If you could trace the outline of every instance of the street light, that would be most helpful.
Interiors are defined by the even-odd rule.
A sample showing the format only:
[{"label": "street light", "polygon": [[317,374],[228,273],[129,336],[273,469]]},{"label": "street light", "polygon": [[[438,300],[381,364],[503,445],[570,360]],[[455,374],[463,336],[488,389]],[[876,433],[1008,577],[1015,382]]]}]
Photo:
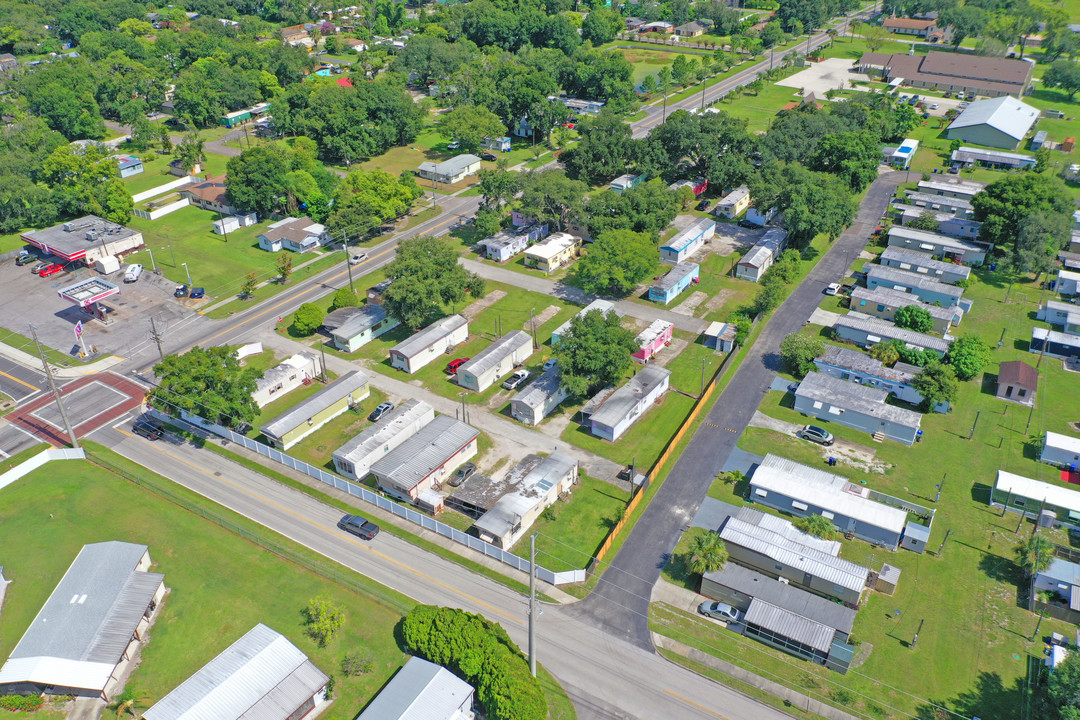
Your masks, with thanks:
[{"label": "street light", "polygon": [[187,275],[188,285],[190,287],[193,285],[189,269],[187,263],[180,263],[185,269]]},{"label": "street light", "polygon": [[153,256],[152,250],[147,246],[147,251],[150,257],[152,265],[152,271],[156,273],[157,272],[156,263]]}]

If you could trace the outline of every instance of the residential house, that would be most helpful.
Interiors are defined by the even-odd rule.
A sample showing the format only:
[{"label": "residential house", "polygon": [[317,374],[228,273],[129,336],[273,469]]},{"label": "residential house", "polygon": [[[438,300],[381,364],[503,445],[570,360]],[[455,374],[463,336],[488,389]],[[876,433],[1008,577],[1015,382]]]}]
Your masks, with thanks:
[{"label": "residential house", "polygon": [[1036,399],[1039,373],[1037,369],[1021,361],[1000,362],[996,395],[1000,399],[1019,403],[1029,406],[1033,406]]},{"label": "residential house", "polygon": [[946,137],[950,140],[957,140],[978,145],[1011,150],[1016,149],[1038,121],[1040,113],[1038,109],[1011,96],[1007,95],[974,101],[955,118],[946,131]]},{"label": "residential house", "polygon": [[379,487],[392,496],[408,502],[419,502],[430,507],[440,507],[442,502],[441,496],[435,500],[430,492],[463,463],[475,456],[478,430],[454,418],[438,414],[433,420],[371,466],[371,473],[375,476]]},{"label": "residential house", "polygon": [[671,34],[674,30],[674,24],[666,21],[656,21],[643,24],[638,27],[637,32],[641,34],[655,33],[662,34]]},{"label": "residential house", "polygon": [[485,137],[481,142],[481,147],[494,151],[507,152],[511,152],[511,138],[504,136],[499,137]]},{"label": "residential house", "polygon": [[625,27],[626,31],[631,32],[636,31],[647,22],[644,18],[636,17],[629,17],[625,19]]},{"label": "residential house", "polygon": [[226,195],[226,184],[227,176],[219,175],[181,189],[180,197],[189,200],[190,204],[205,210],[230,215],[237,214],[237,209],[228,202]]},{"label": "residential house", "polygon": [[933,329],[935,333],[946,334],[962,320],[963,310],[958,306],[943,307],[922,302],[913,294],[881,286],[875,289],[857,287],[852,290],[850,301],[851,310],[874,316],[894,323],[896,311],[903,307],[917,306],[929,313],[934,323]]},{"label": "residential house", "polygon": [[658,279],[649,289],[649,299],[666,305],[694,283],[698,282],[700,270],[699,264],[684,261],[679,263]]},{"label": "residential house", "polygon": [[295,47],[303,46],[310,49],[314,47],[314,40],[309,36],[307,27],[303,24],[281,28],[280,32],[283,44]]},{"label": "residential house", "polygon": [[498,262],[506,262],[527,248],[530,243],[540,240],[548,235],[548,223],[537,223],[530,225],[511,228],[479,242],[475,246],[476,252],[483,252],[488,259]]},{"label": "residential house", "polygon": [[261,378],[256,380],[256,390],[251,394],[257,405],[261,408],[304,384],[308,384],[322,373],[323,369],[319,356],[306,352],[291,356],[278,365],[266,371]]},{"label": "residential house", "polygon": [[882,265],[869,265],[865,267],[867,288],[871,290],[882,288],[892,289],[912,295],[927,304],[937,303],[945,307],[961,306],[965,312],[969,311],[972,303],[963,299],[963,289],[920,274]]},{"label": "residential house", "polygon": [[736,325],[732,323],[714,322],[709,324],[703,333],[703,344],[707,347],[712,348],[721,352],[731,352],[734,348],[735,340],[737,336],[738,329]]},{"label": "residential house", "polygon": [[1080,336],[1068,334],[1042,328],[1033,328],[1031,340],[1029,344],[1029,351],[1038,354],[1044,354],[1051,357],[1070,358],[1080,358]]},{"label": "residential house", "polygon": [[1058,433],[1047,431],[1045,435],[1044,444],[1040,456],[1042,462],[1073,470],[1080,466],[1080,438],[1073,437]]},{"label": "residential house", "polygon": [[533,382],[520,391],[511,399],[510,404],[511,415],[518,421],[531,425],[536,425],[564,400],[570,395],[561,384],[560,372],[556,366],[545,371]]},{"label": "residential house", "polygon": [[[609,312],[615,312],[620,318],[625,314],[617,309],[613,303],[609,301],[601,299],[596,299],[576,314],[576,317],[584,318],[586,314],[593,311],[597,311],[606,316]],[[553,346],[560,342],[562,337],[569,333],[572,322],[572,318],[564,323],[552,333],[550,344]]]},{"label": "residential house", "polygon": [[332,344],[340,350],[347,352],[354,352],[372,340],[386,333],[400,325],[400,321],[388,315],[382,305],[366,304],[359,308],[343,323],[331,331]]},{"label": "residential house", "polygon": [[945,198],[955,198],[969,201],[986,187],[986,183],[963,179],[947,179],[943,177],[929,180],[922,180],[918,182],[918,192]]},{"label": "residential house", "polygon": [[725,217],[729,219],[735,219],[740,215],[750,206],[751,198],[749,188],[745,185],[741,185],[727,194],[719,200],[716,207],[713,211],[715,215]]},{"label": "residential house", "polygon": [[587,404],[581,411],[585,425],[588,426],[593,435],[612,442],[616,441],[662,397],[669,387],[671,371],[654,365],[647,365],[641,369],[625,384],[613,392],[598,397],[602,398],[595,404]]},{"label": "residential house", "polygon": [[582,244],[581,238],[562,232],[552,234],[542,241],[528,248],[525,253],[524,260],[525,266],[542,270],[547,273],[553,272],[563,266],[571,264],[577,256]]},{"label": "residential house", "polygon": [[1063,332],[1067,334],[1080,335],[1080,307],[1074,304],[1051,300],[1041,306],[1037,314],[1037,318],[1052,325],[1061,327]]},{"label": "residential house", "polygon": [[863,431],[872,436],[890,439],[908,445],[913,445],[920,434],[921,415],[917,412],[891,405],[887,401],[888,391],[860,384],[848,382],[827,374],[810,371],[795,390],[794,410],[815,418]]},{"label": "residential house", "polygon": [[195,163],[189,170],[184,168],[182,160],[175,159],[169,162],[169,170],[170,174],[179,177],[194,176],[199,175],[202,171],[200,163]]},{"label": "residential house", "polygon": [[937,258],[944,258],[959,263],[978,266],[984,264],[986,255],[990,248],[986,243],[978,243],[907,227],[893,227],[888,232],[888,246],[906,249],[929,254]]},{"label": "residential house", "polygon": [[674,327],[673,323],[664,320],[658,319],[652,322],[649,327],[638,334],[635,341],[639,346],[639,350],[632,354],[633,359],[638,363],[645,364],[657,353],[672,342],[673,331]]},{"label": "residential house", "polygon": [[967,281],[971,274],[971,269],[964,265],[936,260],[931,256],[921,252],[890,246],[885,249],[879,258],[879,262],[884,266],[923,275],[947,284],[954,285],[961,281]]},{"label": "residential house", "polygon": [[355,720],[470,720],[473,716],[474,688],[445,668],[418,657],[413,656],[379,692]]},{"label": "residential house", "polygon": [[900,169],[908,169],[911,161],[919,146],[919,141],[915,139],[904,139],[898,147],[894,148],[886,148],[883,152],[886,163],[891,166]]},{"label": "residential house", "polygon": [[356,408],[362,400],[370,395],[368,374],[355,370],[345,374],[312,396],[289,409],[259,428],[269,444],[281,450],[287,450],[301,440],[351,408]]},{"label": "residential house", "polygon": [[364,41],[354,38],[343,38],[342,41],[345,46],[351,51],[359,53],[367,51],[367,45]]},{"label": "residential house", "polygon": [[619,195],[628,190],[632,189],[645,182],[646,178],[644,174],[638,175],[626,174],[613,179],[608,187]]},{"label": "residential house", "polygon": [[257,238],[260,248],[272,252],[279,252],[285,250],[301,253],[308,252],[317,248],[329,240],[329,234],[323,224],[313,222],[309,217],[289,217],[271,224],[263,232],[258,234]]},{"label": "residential house", "polygon": [[910,226],[922,219],[929,213],[937,224],[935,230],[938,233],[952,238],[976,240],[980,233],[982,223],[974,220],[958,217],[946,212],[938,212],[915,206],[900,203],[896,203],[890,207],[897,216],[901,226]]},{"label": "residential house", "polygon": [[476,392],[482,392],[526,361],[533,352],[533,342],[530,334],[521,330],[516,330],[499,338],[459,367],[455,374],[455,383]]},{"label": "residential house", "polygon": [[747,208],[746,215],[744,219],[748,222],[760,227],[764,227],[777,214],[777,207],[772,207],[762,211],[754,204]]},{"label": "residential house", "polygon": [[715,235],[716,222],[705,217],[695,221],[678,233],[668,241],[659,247],[660,261],[674,265],[686,261],[695,253],[703,247],[705,243]]},{"label": "residential house", "polygon": [[1061,295],[1075,295],[1080,294],[1080,272],[1069,271],[1064,269],[1058,272],[1055,288]]},{"label": "residential house", "polygon": [[451,185],[457,183],[478,172],[481,167],[481,158],[471,154],[462,154],[441,163],[428,161],[421,163],[418,169],[418,175],[423,178],[439,184]]},{"label": "residential house", "polygon": [[991,493],[990,505],[999,508],[1003,507],[1011,512],[1022,513],[1026,516],[1036,518],[1046,511],[1052,512],[1058,521],[1074,524],[1080,524],[1080,492],[1062,486],[1034,480],[998,469],[996,481]]},{"label": "residential house", "polygon": [[[899,400],[914,405],[920,405],[924,400],[922,394],[913,387],[912,382],[922,369],[899,361],[892,367],[887,367],[880,361],[866,354],[850,348],[827,345],[825,354],[814,360],[817,372],[845,381],[857,383],[884,390],[893,395]],[[949,410],[949,402],[941,402],[934,405],[933,411],[943,413]]]},{"label": "residential house", "polygon": [[554,504],[562,494],[569,493],[572,487],[578,480],[578,464],[575,459],[557,450],[544,458],[529,454],[510,470],[499,483],[492,483],[492,491],[500,494],[499,499],[473,524],[480,539],[504,549],[509,549],[522,537],[545,509]]},{"label": "residential house", "polygon": [[706,31],[706,27],[697,21],[692,21],[674,28],[674,34],[679,37],[690,38],[697,37],[704,34]]},{"label": "residential house", "polygon": [[858,606],[871,574],[870,569],[839,557],[840,543],[819,538],[800,531],[785,519],[761,512],[751,507],[743,507],[736,515],[726,518],[719,532],[727,547],[731,561],[774,579],[781,579],[793,586],[829,598],[834,598],[851,607]]},{"label": "residential house", "polygon": [[938,29],[936,20],[890,17],[883,20],[882,25],[888,31],[899,34],[912,35],[917,37],[926,38],[931,42],[940,42],[940,34],[936,35]]},{"label": "residential house", "polygon": [[144,168],[142,160],[134,155],[126,154],[120,154],[110,156],[117,161],[120,178],[126,178],[143,172]]},{"label": "residential house", "polygon": [[1037,160],[1034,156],[963,146],[952,152],[951,157],[951,167],[962,169],[976,166],[1002,170],[1021,170],[1034,168]]},{"label": "residential house", "polygon": [[736,266],[736,277],[757,283],[780,255],[786,245],[787,231],[780,228],[769,228],[757,242],[743,257]]},{"label": "residential house", "polygon": [[359,481],[366,478],[374,464],[415,434],[435,418],[434,409],[428,403],[415,399],[410,399],[397,407],[333,452],[332,457],[335,469],[340,474],[350,479]]},{"label": "residential house", "polygon": [[862,313],[852,312],[837,319],[833,327],[838,338],[863,347],[869,347],[884,341],[896,339],[911,347],[935,353],[940,357],[946,354],[953,338],[942,338],[897,327],[891,323]]},{"label": "residential house", "polygon": [[435,321],[389,350],[391,366],[411,374],[448,352],[454,347],[468,339],[468,320],[460,315],[454,314]]},{"label": "residential house", "polygon": [[925,192],[909,191],[906,196],[906,203],[921,208],[935,211],[969,219],[974,218],[974,210],[971,202],[968,198],[952,197]]},{"label": "residential house", "polygon": [[192,720],[205,717],[217,720],[244,720],[251,717],[266,720],[302,720],[316,715],[331,701],[326,689],[331,679],[310,661],[306,655],[281,634],[263,624],[259,623],[141,715],[146,720]]},{"label": "residential house", "polygon": [[[845,478],[768,453],[750,478],[749,498],[753,501],[796,516],[821,515],[830,520],[841,532],[854,534],[858,538],[894,550],[899,546],[907,523],[908,510],[878,501],[874,497],[889,498],[879,493],[873,493],[867,486],[853,484]],[[899,504],[903,501],[888,498]]]},{"label": "residential house", "polygon": [[1026,61],[938,51],[933,50],[924,55],[903,53],[888,54],[873,52],[864,53],[856,64],[856,71],[882,77],[882,81],[888,83],[898,78],[904,86],[992,97],[1007,95],[1021,96],[1026,94],[1031,82],[1034,65]]}]

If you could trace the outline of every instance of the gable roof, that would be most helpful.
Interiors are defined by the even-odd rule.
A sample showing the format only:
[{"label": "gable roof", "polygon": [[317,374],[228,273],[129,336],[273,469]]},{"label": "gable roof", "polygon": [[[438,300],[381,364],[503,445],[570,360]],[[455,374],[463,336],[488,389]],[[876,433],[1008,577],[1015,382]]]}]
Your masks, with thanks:
[{"label": "gable roof", "polygon": [[975,100],[950,124],[948,130],[972,127],[985,124],[1009,136],[1018,142],[1022,140],[1033,125],[1038,121],[1040,114],[1039,110],[1010,96]]},{"label": "gable roof", "polygon": [[1028,389],[1033,390],[1037,387],[1038,381],[1038,370],[1024,362],[1018,361],[1009,361],[1000,363],[998,379],[999,385],[1004,384],[1015,384]]},{"label": "gable roof", "polygon": [[451,720],[457,716],[457,712],[473,696],[473,688],[444,668],[417,657],[412,657],[355,720]]},{"label": "gable roof", "polygon": [[882,25],[886,28],[911,29],[924,30],[934,26],[936,24],[934,20],[925,20],[906,18],[891,17],[884,20]]}]

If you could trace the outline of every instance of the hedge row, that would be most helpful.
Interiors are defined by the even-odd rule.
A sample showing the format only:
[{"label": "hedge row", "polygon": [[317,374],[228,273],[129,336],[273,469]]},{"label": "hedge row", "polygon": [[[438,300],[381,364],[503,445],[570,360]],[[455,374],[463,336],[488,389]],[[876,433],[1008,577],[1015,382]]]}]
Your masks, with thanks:
[{"label": "hedge row", "polygon": [[0,710],[19,711],[33,712],[39,709],[43,704],[43,699],[39,696],[7,695],[2,695],[0,698]]}]

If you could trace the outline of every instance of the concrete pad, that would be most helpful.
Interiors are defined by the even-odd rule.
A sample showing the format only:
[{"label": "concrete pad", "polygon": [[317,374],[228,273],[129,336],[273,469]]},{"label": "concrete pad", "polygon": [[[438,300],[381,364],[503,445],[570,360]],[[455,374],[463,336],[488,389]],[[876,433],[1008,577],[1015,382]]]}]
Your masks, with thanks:
[{"label": "concrete pad", "polygon": [[825,310],[819,307],[814,310],[810,317],[809,322],[827,327],[832,327],[840,317],[839,313]]},{"label": "concrete pad", "polygon": [[733,516],[738,512],[739,508],[731,504],[706,496],[692,522],[690,527],[696,527],[717,530],[728,516]]},{"label": "concrete pad", "polygon": [[820,99],[824,99],[826,91],[850,88],[852,82],[867,82],[871,79],[865,74],[852,72],[851,68],[855,65],[855,61],[841,58],[830,58],[818,63],[809,63],[807,68],[785,79],[778,81],[776,85],[800,89],[804,94],[812,92]]}]

